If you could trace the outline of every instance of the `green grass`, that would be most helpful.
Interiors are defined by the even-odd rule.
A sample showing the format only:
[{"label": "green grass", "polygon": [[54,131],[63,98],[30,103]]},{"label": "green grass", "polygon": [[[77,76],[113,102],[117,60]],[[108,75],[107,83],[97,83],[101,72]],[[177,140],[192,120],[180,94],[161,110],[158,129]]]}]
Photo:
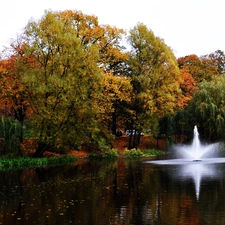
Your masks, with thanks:
[{"label": "green grass", "polygon": [[150,149],[143,151],[144,156],[158,156],[164,154],[164,152],[160,150]]},{"label": "green grass", "polygon": [[132,150],[127,150],[123,153],[123,157],[128,158],[136,158],[145,157],[154,156],[158,156],[162,154],[163,154],[163,152],[158,150],[150,149],[143,151],[142,151],[138,149],[130,149]]},{"label": "green grass", "polygon": [[0,171],[6,171],[23,169],[40,168],[51,167],[56,166],[63,165],[75,162],[77,159],[76,157],[72,156],[63,156],[59,157],[38,158],[24,157],[11,159],[7,158],[0,158]]},{"label": "green grass", "polygon": [[89,155],[89,159],[113,159],[117,158],[119,154],[117,149],[112,149],[108,151],[103,153],[90,153]]},{"label": "green grass", "polygon": [[[147,157],[154,156],[158,156],[163,154],[164,152],[159,150],[151,149],[147,149],[149,150],[142,151],[138,149],[132,149],[130,150],[125,150],[123,154],[123,157],[126,158],[132,158],[130,159],[136,158]],[[119,154],[117,149],[112,149],[112,150],[102,153],[90,153],[89,155],[89,159],[113,159],[117,158]]]},{"label": "green grass", "polygon": [[144,155],[142,151],[138,149],[130,149],[132,150],[128,150],[124,151],[123,156],[123,157],[128,158],[138,158],[143,156]]}]

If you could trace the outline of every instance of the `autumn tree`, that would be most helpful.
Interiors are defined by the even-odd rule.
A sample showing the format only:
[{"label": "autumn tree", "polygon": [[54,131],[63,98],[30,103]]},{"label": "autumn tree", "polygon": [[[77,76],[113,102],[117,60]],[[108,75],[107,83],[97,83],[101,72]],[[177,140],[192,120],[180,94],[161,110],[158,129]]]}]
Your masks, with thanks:
[{"label": "autumn tree", "polygon": [[225,56],[223,51],[219,50],[216,51],[204,56],[203,57],[207,59],[212,60],[213,64],[217,67],[220,74],[224,74],[225,72]]},{"label": "autumn tree", "polygon": [[131,109],[133,110],[133,114],[130,120],[130,127],[140,130],[143,130],[151,128],[153,133],[157,133],[157,129],[158,120],[168,113],[172,113],[177,106],[179,97],[181,93],[179,86],[180,73],[178,68],[177,61],[171,49],[165,44],[163,40],[155,36],[154,33],[143,24],[138,24],[134,28],[130,30],[130,34],[128,40],[131,46],[131,50],[129,62],[130,70],[130,74],[134,91],[134,96],[132,100]]},{"label": "autumn tree", "polygon": [[102,71],[109,72],[113,72],[114,75],[124,75],[124,63],[128,58],[128,54],[124,51],[125,47],[121,45],[121,41],[125,34],[125,30],[121,29],[107,25],[100,25],[96,16],[92,15],[87,15],[79,11],[65,10],[67,11],[53,12],[56,17],[64,22],[65,26],[69,26],[72,24],[73,29],[77,31],[77,36],[80,40],[82,45],[86,48],[91,45],[97,45],[98,47],[99,55],[98,66],[104,70]]},{"label": "autumn tree", "polygon": [[1,87],[2,87],[0,100],[1,102],[1,111],[3,112],[4,116],[8,116],[13,117],[21,123],[22,127],[26,116],[32,112],[30,111],[29,110],[29,102],[27,101],[27,97],[22,84],[20,75],[25,68],[22,68],[21,65],[17,64],[18,60],[21,56],[18,52],[20,51],[14,51],[14,44],[12,43],[13,54],[8,58],[6,59],[2,59],[0,62],[0,66],[2,69],[0,72],[0,77]]},{"label": "autumn tree", "polygon": [[113,134],[116,134],[117,126],[117,124],[120,124],[120,128],[125,126],[126,116],[127,110],[128,110],[126,106],[130,103],[132,95],[132,89],[131,80],[129,77],[121,76],[116,76],[111,73],[106,73],[103,77],[104,85],[102,96],[99,100],[99,106],[101,110],[101,112],[99,116],[101,121],[106,124],[106,128],[107,126],[109,130],[111,130]]},{"label": "autumn tree", "polygon": [[182,93],[182,94],[179,101],[179,107],[184,108],[192,98],[197,88],[197,87],[196,83],[194,79],[188,70],[184,69],[181,69],[180,72],[181,73],[180,86]]},{"label": "autumn tree", "polygon": [[[118,116],[119,101],[123,102],[129,94],[124,88],[128,83],[126,76],[127,71],[126,62],[128,58],[128,53],[124,51],[126,49],[120,44],[125,34],[125,30],[121,29],[107,25],[100,25],[96,16],[91,15],[87,15],[79,11],[66,10],[61,12],[54,12],[54,15],[65,23],[65,26],[72,24],[73,28],[77,32],[77,36],[80,40],[82,45],[86,48],[93,45],[97,46],[98,50],[98,65],[104,78],[104,91],[103,95],[101,99],[107,98],[107,100],[101,101],[99,103],[101,108],[105,115],[100,117],[101,119],[109,117],[111,118],[110,124],[115,124],[110,128],[114,134],[117,127],[116,121]],[[117,87],[117,83],[120,87],[120,91]],[[118,95],[122,99],[118,100]],[[125,86],[121,85],[124,81]],[[116,76],[118,77],[112,77],[112,75]],[[125,91],[122,95],[123,89]],[[128,90],[130,88],[127,86]],[[110,80],[110,83],[107,82]],[[120,77],[121,79],[117,78]]]},{"label": "autumn tree", "polygon": [[[98,48],[94,45],[84,47],[77,35],[77,31],[72,24],[66,24],[51,12],[46,12],[44,16],[38,21],[30,21],[26,27],[24,33],[24,41],[26,44],[24,51],[24,56],[16,63],[26,65],[26,70],[22,71],[21,78],[25,90],[28,95],[28,100],[34,113],[31,119],[30,123],[38,140],[38,148],[33,156],[40,156],[47,150],[55,150],[63,146],[64,149],[69,148],[79,146],[83,141],[86,131],[97,132],[98,129],[96,125],[95,117],[98,111],[97,100],[99,94],[102,86],[101,81],[101,75],[97,65],[98,59]],[[32,63],[25,62],[27,57],[32,58]]]},{"label": "autumn tree", "polygon": [[[105,25],[98,25],[98,17],[83,14],[82,12],[69,10],[61,12],[46,11],[44,15],[38,22],[31,20],[26,27],[19,44],[16,39],[12,44],[13,53],[8,59],[12,56],[16,56],[14,74],[20,78],[21,86],[27,95],[26,101],[29,105],[34,115],[31,121],[32,126],[36,128],[35,132],[39,139],[39,144],[36,156],[43,154],[44,150],[57,148],[63,144],[58,141],[64,141],[71,146],[79,146],[83,141],[84,133],[92,134],[91,140],[96,140],[98,135],[95,135],[102,130],[106,130],[98,122],[102,122],[99,115],[100,109],[109,114],[113,121],[118,113],[118,104],[128,99],[123,91],[129,96],[128,89],[123,87],[129,84],[129,80],[125,75],[126,62],[128,55],[120,43],[125,33],[122,29]],[[108,85],[107,81],[112,74],[117,77],[113,78],[113,85]],[[111,105],[103,105],[107,102],[98,100],[107,97]],[[113,91],[115,95],[104,95]],[[78,135],[75,131],[80,130]],[[116,84],[120,85],[118,90]],[[103,104],[99,108],[99,103]],[[110,111],[107,107],[111,107]]]},{"label": "autumn tree", "polygon": [[189,55],[187,56],[178,58],[178,64],[180,69],[186,69],[193,77],[196,82],[196,84],[198,84],[204,81],[208,81],[212,80],[213,77],[219,75],[219,72],[217,66],[215,66],[212,60],[205,57],[199,57],[196,55]]}]

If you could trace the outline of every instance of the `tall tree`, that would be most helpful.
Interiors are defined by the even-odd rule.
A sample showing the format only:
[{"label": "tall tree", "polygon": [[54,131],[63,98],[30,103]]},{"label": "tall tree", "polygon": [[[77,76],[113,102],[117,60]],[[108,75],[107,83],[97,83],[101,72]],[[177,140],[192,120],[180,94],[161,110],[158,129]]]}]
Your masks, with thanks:
[{"label": "tall tree", "polygon": [[211,82],[204,82],[199,86],[199,90],[194,96],[186,108],[186,110],[190,116],[190,120],[193,125],[198,125],[201,134],[204,139],[209,141],[213,141],[224,140],[225,128],[224,130],[225,124],[225,106],[224,102],[225,96],[225,78],[222,76],[214,78]]},{"label": "tall tree", "polygon": [[130,126],[134,127],[139,130],[148,129],[151,127],[153,132],[157,132],[155,125],[159,118],[163,117],[167,113],[172,113],[177,106],[179,97],[181,93],[179,86],[180,73],[177,65],[177,61],[171,49],[165,44],[163,40],[155,36],[154,33],[143,24],[139,24],[130,30],[130,34],[128,40],[131,46],[131,50],[129,62],[130,70],[130,74],[134,91],[134,96],[132,104],[133,115]]},{"label": "tall tree", "polygon": [[[95,117],[98,111],[97,98],[102,86],[101,81],[101,75],[97,65],[98,59],[98,49],[93,45],[84,47],[77,35],[77,30],[73,28],[73,23],[67,24],[51,12],[46,12],[44,16],[38,21],[30,21],[26,27],[24,33],[26,46],[24,50],[24,55],[17,64],[26,65],[26,69],[21,75],[23,84],[28,95],[28,99],[34,113],[31,123],[35,133],[39,141],[37,150],[33,156],[41,156],[45,151],[59,148],[63,145],[64,149],[66,144],[70,147],[80,145],[84,138],[86,130],[96,131],[96,124]],[[32,58],[32,63],[25,62],[27,57]]]},{"label": "tall tree", "polygon": [[[80,40],[85,49],[92,45],[97,46],[99,58],[98,59],[98,65],[101,70],[105,82],[104,91],[109,88],[111,92],[113,88],[116,88],[116,82],[119,86],[118,78],[121,77],[120,81],[128,82],[127,78],[123,79],[127,74],[126,62],[128,58],[128,53],[124,51],[125,49],[123,45],[121,45],[122,40],[125,34],[125,30],[121,29],[107,25],[99,25],[97,16],[83,14],[81,11],[66,10],[61,12],[55,12],[54,15],[65,23],[65,26],[73,24],[73,29],[77,30],[77,36]],[[115,125],[112,127],[112,131],[114,134],[117,127],[116,121],[118,116],[119,115],[115,112],[118,111],[118,105],[120,101],[116,99],[114,95],[104,95],[103,98],[107,96],[108,100],[106,101],[101,101],[101,108],[104,108],[105,117],[111,117],[111,123]],[[111,102],[111,109],[108,108],[108,104],[104,105],[102,104],[104,103]],[[107,82],[110,76],[111,88]],[[121,103],[127,94],[124,92],[123,99],[121,97]],[[111,74],[118,77],[117,78],[112,78]],[[113,93],[119,92],[115,89]],[[122,88],[120,91],[123,92]]]}]

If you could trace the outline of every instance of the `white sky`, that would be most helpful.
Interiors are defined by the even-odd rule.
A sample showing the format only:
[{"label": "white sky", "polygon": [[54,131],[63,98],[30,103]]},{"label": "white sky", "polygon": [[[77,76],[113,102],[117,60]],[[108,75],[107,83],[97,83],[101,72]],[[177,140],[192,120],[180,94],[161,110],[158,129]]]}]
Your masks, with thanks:
[{"label": "white sky", "polygon": [[16,33],[21,33],[21,29],[26,26],[30,18],[39,19],[44,15],[44,10],[52,9],[53,10],[64,10],[68,9],[75,10],[81,10],[83,13],[97,16],[100,24],[108,24],[128,31],[135,26],[138,22],[142,22],[158,36],[164,40],[166,44],[172,48],[176,57],[186,56],[191,54],[202,55],[209,54],[217,50],[221,50],[225,52],[225,0],[110,0],[40,0],[36,1],[26,0],[8,0],[1,2],[0,11],[0,26],[1,30],[0,37],[0,49],[3,49],[3,45],[7,46],[11,38],[16,38]]}]

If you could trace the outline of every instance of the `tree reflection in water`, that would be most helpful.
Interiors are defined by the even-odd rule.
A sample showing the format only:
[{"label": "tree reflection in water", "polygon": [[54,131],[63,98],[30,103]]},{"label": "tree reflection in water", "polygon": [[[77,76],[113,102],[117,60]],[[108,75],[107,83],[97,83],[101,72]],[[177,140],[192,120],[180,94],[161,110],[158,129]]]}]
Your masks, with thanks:
[{"label": "tree reflection in water", "polygon": [[[31,225],[32,224],[43,225],[80,224],[84,225],[89,224],[95,225],[116,224],[137,224],[141,225],[162,224],[175,224],[179,225],[190,224],[224,224],[219,221],[225,221],[224,202],[225,204],[225,180],[224,176],[225,166],[222,164],[213,165],[209,164],[199,165],[196,163],[192,165],[156,165],[135,161],[121,159],[117,161],[93,161],[95,162],[83,161],[71,166],[52,168],[41,170],[28,170],[4,173],[0,173],[0,224],[8,225],[15,224]],[[195,174],[196,166],[199,174]]]}]

